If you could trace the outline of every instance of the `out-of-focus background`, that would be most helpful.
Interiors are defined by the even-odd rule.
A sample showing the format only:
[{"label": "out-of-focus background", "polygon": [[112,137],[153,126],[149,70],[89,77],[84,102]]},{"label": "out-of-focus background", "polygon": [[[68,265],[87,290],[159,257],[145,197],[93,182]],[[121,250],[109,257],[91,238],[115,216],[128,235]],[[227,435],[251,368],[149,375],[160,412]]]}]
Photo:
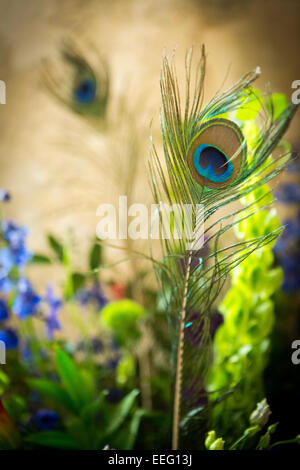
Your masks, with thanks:
[{"label": "out-of-focus background", "polygon": [[[178,69],[183,72],[183,58],[188,48],[205,43],[208,60],[208,67],[205,87],[207,99],[222,86],[228,86],[241,76],[259,65],[263,71],[256,85],[264,89],[266,83],[271,83],[271,90],[291,95],[291,83],[300,76],[300,63],[297,51],[300,17],[298,1],[251,1],[221,0],[149,1],[145,0],[107,1],[29,0],[25,4],[17,0],[1,0],[0,43],[0,63],[1,79],[7,83],[7,104],[1,107],[1,186],[9,188],[14,195],[9,211],[31,227],[30,244],[38,249],[43,247],[45,230],[62,234],[71,227],[75,227],[80,248],[85,249],[87,237],[94,234],[97,221],[95,214],[97,206],[103,202],[110,202],[114,196],[121,193],[119,183],[114,187],[111,174],[105,170],[128,154],[130,145],[138,146],[133,158],[139,158],[139,170],[143,189],[146,179],[150,132],[159,146],[158,117],[160,104],[159,77],[163,49],[170,53],[175,47]],[[106,61],[110,76],[110,89],[107,114],[112,125],[96,130],[55,100],[43,85],[42,73],[44,60],[50,61],[59,54],[63,41],[70,38],[78,42],[87,58],[95,52]],[[296,117],[288,136],[293,143],[297,143],[299,117]],[[122,98],[125,107],[123,118],[117,110]],[[67,88],[69,77],[62,73],[60,78]],[[144,200],[147,191],[143,190],[135,199]]]}]

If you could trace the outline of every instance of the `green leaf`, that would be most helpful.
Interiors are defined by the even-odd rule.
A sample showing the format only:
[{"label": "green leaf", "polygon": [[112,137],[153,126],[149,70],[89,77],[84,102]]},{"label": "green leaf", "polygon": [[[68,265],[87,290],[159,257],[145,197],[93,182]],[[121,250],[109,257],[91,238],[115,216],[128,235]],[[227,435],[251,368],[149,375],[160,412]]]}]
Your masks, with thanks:
[{"label": "green leaf", "polygon": [[25,400],[22,396],[18,395],[12,395],[2,399],[2,401],[3,405],[9,416],[14,422],[18,422],[23,419],[22,418],[27,412],[27,404]]},{"label": "green leaf", "polygon": [[79,449],[78,444],[67,434],[62,432],[56,431],[43,431],[41,432],[35,433],[28,436],[24,439],[28,442],[46,447],[58,448],[63,449]]},{"label": "green leaf", "polygon": [[49,245],[52,249],[56,255],[59,260],[62,261],[63,259],[63,252],[64,252],[62,244],[52,235],[50,234],[49,233],[47,237]]},{"label": "green leaf", "polygon": [[128,415],[130,411],[139,392],[138,390],[134,389],[130,393],[126,395],[118,405],[114,406],[113,410],[109,417],[109,423],[106,432],[107,435],[112,433],[118,429],[124,421]]},{"label": "green leaf", "polygon": [[118,364],[116,372],[116,380],[118,385],[123,386],[128,380],[134,376],[135,372],[135,366],[134,361],[132,355],[128,353],[124,353]]},{"label": "green leaf", "polygon": [[57,384],[53,382],[47,380],[39,379],[29,379],[28,383],[30,387],[54,403],[74,412],[76,409],[68,393]]},{"label": "green leaf", "polygon": [[142,417],[146,414],[146,411],[142,409],[137,409],[134,413],[130,423],[129,426],[128,432],[128,436],[124,449],[126,450],[130,450],[134,447],[134,443],[135,443],[138,431]]},{"label": "green leaf", "polygon": [[98,240],[93,245],[90,252],[89,259],[89,266],[91,270],[93,270],[97,269],[101,265],[102,259],[102,247]]},{"label": "green leaf", "polygon": [[73,272],[75,273],[72,273],[72,279],[73,293],[75,293],[81,288],[82,288],[85,282],[85,275],[81,273],[77,272]]},{"label": "green leaf", "polygon": [[236,118],[242,121],[255,120],[262,107],[261,101],[262,97],[260,90],[254,89],[250,95],[248,91],[245,91],[241,101],[241,104],[235,114]]},{"label": "green leaf", "polygon": [[266,108],[271,115],[273,112],[273,119],[276,120],[285,109],[289,106],[289,102],[287,98],[284,94],[276,93],[275,93],[271,95],[271,97],[267,100],[266,104]]},{"label": "green leaf", "polygon": [[129,339],[130,340],[136,341],[140,335],[138,327],[138,322],[143,316],[145,312],[142,306],[136,302],[130,299],[123,299],[121,300],[108,303],[101,311],[101,317],[100,321],[113,330],[116,339],[119,344],[128,344]]},{"label": "green leaf", "polygon": [[94,419],[97,414],[100,410],[102,406],[104,401],[105,393],[101,391],[100,395],[97,400],[93,401],[92,403],[88,403],[82,410],[80,416],[81,420],[86,424],[91,423]]},{"label": "green leaf", "polygon": [[57,363],[58,373],[66,391],[71,398],[77,410],[81,409],[84,405],[90,401],[90,397],[87,393],[83,377],[77,369],[75,364],[73,361],[63,350],[59,349],[57,352]]},{"label": "green leaf", "polygon": [[29,263],[34,264],[51,264],[51,262],[50,258],[45,255],[36,253],[36,255],[35,253]]}]

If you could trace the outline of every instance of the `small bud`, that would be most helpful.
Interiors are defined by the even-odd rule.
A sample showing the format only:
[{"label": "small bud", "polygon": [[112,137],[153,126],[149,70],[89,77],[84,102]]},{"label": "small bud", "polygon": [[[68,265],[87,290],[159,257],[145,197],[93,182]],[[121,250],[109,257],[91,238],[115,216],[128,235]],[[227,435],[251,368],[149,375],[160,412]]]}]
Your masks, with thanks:
[{"label": "small bud", "polygon": [[268,422],[271,411],[266,399],[265,397],[261,402],[258,403],[256,408],[252,413],[250,417],[250,423],[254,425],[258,425],[262,427],[263,426]]},{"label": "small bud", "polygon": [[205,445],[206,449],[209,449],[210,447],[216,439],[216,434],[214,430],[210,430],[212,431],[209,431],[205,440]]},{"label": "small bud", "polygon": [[217,438],[209,448],[209,450],[224,450],[224,445],[225,441],[222,438],[218,438],[218,440]]}]

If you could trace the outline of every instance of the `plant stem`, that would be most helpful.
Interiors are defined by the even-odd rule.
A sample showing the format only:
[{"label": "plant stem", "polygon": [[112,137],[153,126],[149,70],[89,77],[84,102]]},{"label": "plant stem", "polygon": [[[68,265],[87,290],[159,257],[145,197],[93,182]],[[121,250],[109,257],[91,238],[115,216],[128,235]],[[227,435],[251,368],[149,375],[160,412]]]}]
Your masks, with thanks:
[{"label": "plant stem", "polygon": [[183,360],[184,340],[184,332],[186,313],[187,296],[188,288],[188,284],[190,272],[191,256],[192,252],[190,251],[188,256],[188,260],[185,279],[180,319],[179,334],[177,354],[177,363],[176,370],[175,389],[174,400],[173,421],[172,444],[172,450],[178,450],[179,444],[179,427],[180,409],[181,399],[182,377],[182,364]]}]

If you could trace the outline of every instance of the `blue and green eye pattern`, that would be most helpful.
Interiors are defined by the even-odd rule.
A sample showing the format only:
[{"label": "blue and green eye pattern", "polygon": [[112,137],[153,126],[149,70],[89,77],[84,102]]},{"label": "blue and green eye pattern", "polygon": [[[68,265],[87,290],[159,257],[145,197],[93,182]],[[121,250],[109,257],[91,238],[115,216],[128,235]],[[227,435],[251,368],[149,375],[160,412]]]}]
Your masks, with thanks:
[{"label": "blue and green eye pattern", "polygon": [[246,156],[246,148],[243,136],[239,127],[233,122],[229,120],[220,118],[207,121],[200,129],[189,150],[187,159],[189,168],[194,179],[202,186],[214,189],[220,189],[232,183],[239,173],[241,162]]},{"label": "blue and green eye pattern", "polygon": [[66,76],[70,76],[71,78],[67,86],[62,87],[62,90],[55,93],[60,95],[62,100],[75,112],[88,117],[88,116],[102,118],[106,118],[109,95],[109,74],[107,64],[102,61],[100,57],[94,57],[93,63],[90,63],[88,51],[84,54],[72,43],[67,43],[62,52],[64,63],[68,68]]},{"label": "blue and green eye pattern", "polygon": [[92,77],[90,78],[80,78],[75,86],[74,91],[74,99],[80,104],[87,104],[93,102],[96,96],[97,89],[97,85],[96,80]]},{"label": "blue and green eye pattern", "polygon": [[200,175],[205,178],[213,182],[219,183],[220,182],[226,182],[231,176],[233,172],[233,164],[228,158],[221,150],[214,146],[210,145],[200,144],[195,150],[193,159],[195,168]]}]

